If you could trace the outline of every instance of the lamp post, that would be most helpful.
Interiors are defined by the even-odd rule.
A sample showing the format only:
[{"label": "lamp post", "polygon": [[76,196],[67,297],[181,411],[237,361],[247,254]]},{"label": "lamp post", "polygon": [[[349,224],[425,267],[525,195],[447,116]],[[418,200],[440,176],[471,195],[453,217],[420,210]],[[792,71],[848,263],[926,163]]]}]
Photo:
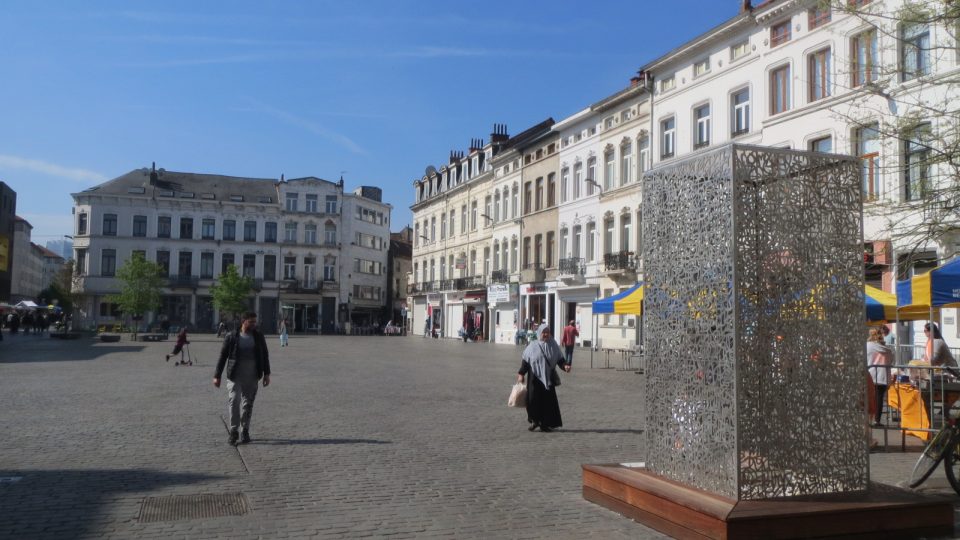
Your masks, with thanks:
[{"label": "lamp post", "polygon": [[595,186],[599,191],[601,195],[603,192],[603,187],[594,180],[594,179],[590,178],[586,178],[585,181],[586,183]]}]

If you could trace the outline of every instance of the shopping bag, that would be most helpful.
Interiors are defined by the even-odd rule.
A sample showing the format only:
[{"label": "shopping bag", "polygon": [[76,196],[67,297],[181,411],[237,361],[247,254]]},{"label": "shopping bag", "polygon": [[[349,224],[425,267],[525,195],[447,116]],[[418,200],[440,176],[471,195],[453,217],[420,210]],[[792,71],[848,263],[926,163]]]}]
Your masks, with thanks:
[{"label": "shopping bag", "polygon": [[523,383],[517,382],[513,386],[507,402],[508,407],[526,407],[526,388]]}]

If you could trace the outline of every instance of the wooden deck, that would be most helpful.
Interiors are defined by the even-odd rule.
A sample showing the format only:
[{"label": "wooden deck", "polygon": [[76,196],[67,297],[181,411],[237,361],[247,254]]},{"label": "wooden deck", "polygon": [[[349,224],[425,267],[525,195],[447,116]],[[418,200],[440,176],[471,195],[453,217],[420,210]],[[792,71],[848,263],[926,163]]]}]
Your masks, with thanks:
[{"label": "wooden deck", "polygon": [[867,493],[845,494],[750,501],[736,501],[665,479],[643,469],[612,465],[583,465],[583,494],[584,498],[676,538],[697,539],[849,538],[901,538],[939,536],[951,536],[953,532],[953,503],[948,499],[932,497],[881,484],[871,484]]}]

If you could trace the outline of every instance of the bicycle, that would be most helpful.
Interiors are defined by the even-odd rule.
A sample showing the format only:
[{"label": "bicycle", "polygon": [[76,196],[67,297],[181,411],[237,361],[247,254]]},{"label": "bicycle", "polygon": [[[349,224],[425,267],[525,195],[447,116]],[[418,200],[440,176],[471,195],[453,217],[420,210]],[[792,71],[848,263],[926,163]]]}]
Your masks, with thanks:
[{"label": "bicycle", "polygon": [[945,473],[950,484],[956,492],[960,495],[960,426],[955,416],[951,414],[945,425],[930,441],[924,449],[913,469],[908,484],[910,488],[916,488],[929,478],[940,462],[944,462]]}]

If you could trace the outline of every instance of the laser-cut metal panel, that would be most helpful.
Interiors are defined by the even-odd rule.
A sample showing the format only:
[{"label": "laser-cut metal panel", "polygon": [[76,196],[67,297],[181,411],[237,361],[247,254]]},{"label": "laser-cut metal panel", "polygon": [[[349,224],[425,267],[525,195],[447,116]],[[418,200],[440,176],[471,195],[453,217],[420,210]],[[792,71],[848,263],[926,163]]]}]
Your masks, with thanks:
[{"label": "laser-cut metal panel", "polygon": [[648,466],[658,474],[739,500],[866,489],[868,469],[862,406],[862,374],[863,282],[859,170],[855,160],[822,154],[730,145],[649,172],[644,178],[644,255],[646,283],[643,336],[648,368],[647,408]]}]

